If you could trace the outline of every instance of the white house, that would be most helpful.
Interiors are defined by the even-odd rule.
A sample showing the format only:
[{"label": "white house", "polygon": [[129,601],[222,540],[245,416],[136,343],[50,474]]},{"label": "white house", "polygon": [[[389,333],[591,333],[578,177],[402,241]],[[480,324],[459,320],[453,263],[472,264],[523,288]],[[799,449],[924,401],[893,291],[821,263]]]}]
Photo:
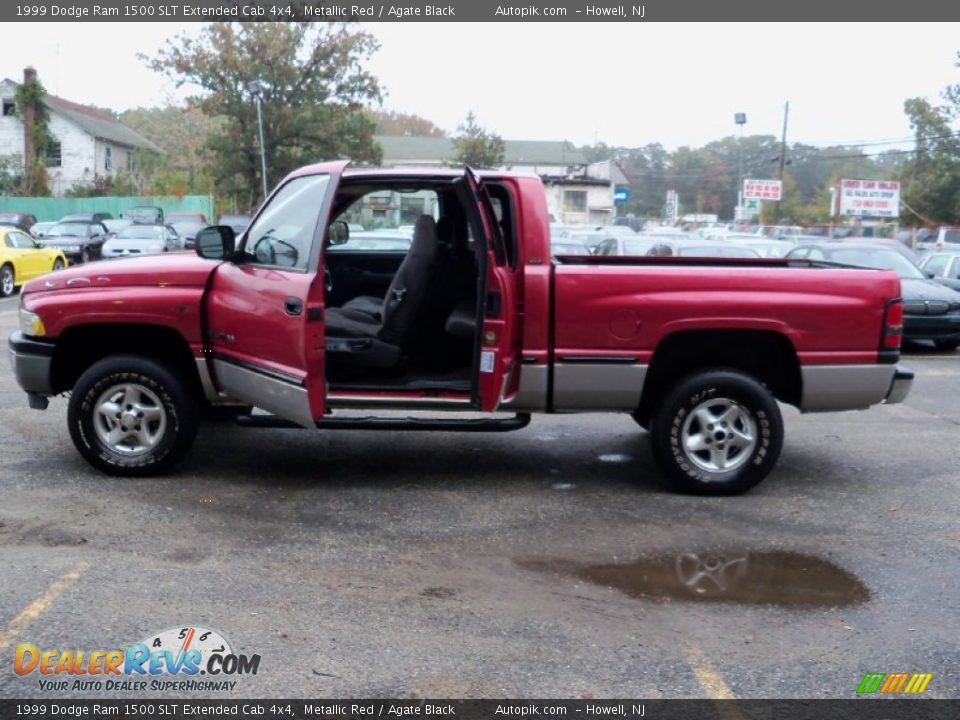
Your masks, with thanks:
[{"label": "white house", "polygon": [[[544,182],[548,206],[555,220],[562,223],[602,225],[612,223],[615,217],[614,200],[615,185],[625,182],[616,164],[609,161],[589,165],[583,154],[565,141],[522,141],[504,140],[504,161],[500,169],[539,175]],[[451,163],[456,152],[451,138],[377,135],[375,140],[383,150],[383,167],[438,167]]]},{"label": "white house", "polygon": [[[103,111],[48,94],[42,101],[49,111],[48,127],[56,142],[47,159],[47,178],[49,189],[54,196],[62,196],[75,185],[89,183],[97,176],[114,176],[119,172],[134,171],[135,151],[139,149],[162,152],[160,148]],[[0,156],[26,156],[24,121],[15,112],[15,94],[18,84],[8,78],[0,81],[0,101],[3,107],[0,116]],[[24,81],[29,82],[36,74],[30,67],[24,71]]]}]

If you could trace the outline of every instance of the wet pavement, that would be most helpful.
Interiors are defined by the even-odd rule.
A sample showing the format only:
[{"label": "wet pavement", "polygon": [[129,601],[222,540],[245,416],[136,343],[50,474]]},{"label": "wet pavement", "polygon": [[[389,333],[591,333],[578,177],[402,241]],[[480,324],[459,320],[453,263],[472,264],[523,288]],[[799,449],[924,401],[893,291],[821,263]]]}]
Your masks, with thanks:
[{"label": "wet pavement", "polygon": [[[785,409],[787,439],[777,471],[750,494],[735,498],[689,498],[662,491],[644,434],[625,416],[595,415],[536,418],[526,430],[504,434],[310,432],[205,425],[189,458],[172,476],[149,480],[126,480],[99,475],[78,458],[65,431],[65,400],[55,399],[46,412],[29,411],[4,362],[0,374],[0,697],[37,696],[37,680],[10,672],[14,644],[28,641],[42,648],[110,650],[178,626],[216,629],[240,652],[261,654],[259,674],[239,678],[233,697],[718,697],[851,697],[866,672],[933,672],[926,697],[960,697],[959,490],[960,354],[921,350],[907,358],[918,378],[906,404],[856,413],[805,416]],[[15,328],[15,301],[0,301],[0,336]]]}]

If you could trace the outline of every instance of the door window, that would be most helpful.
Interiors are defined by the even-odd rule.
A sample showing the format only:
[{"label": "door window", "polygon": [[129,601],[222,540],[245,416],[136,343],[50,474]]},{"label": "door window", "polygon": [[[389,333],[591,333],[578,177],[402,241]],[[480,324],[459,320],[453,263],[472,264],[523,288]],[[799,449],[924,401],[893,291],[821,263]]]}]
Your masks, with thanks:
[{"label": "door window", "polygon": [[34,241],[29,237],[22,233],[16,232],[11,232],[7,234],[7,246],[10,247],[20,249],[33,249],[35,245]]},{"label": "door window", "polygon": [[329,175],[310,175],[295,178],[281,187],[248,230],[244,249],[246,262],[250,264],[306,271],[324,199],[329,183]]},{"label": "door window", "polygon": [[922,267],[926,272],[931,273],[935,276],[944,276],[946,268],[949,263],[951,256],[943,254],[938,254],[930,257]]}]

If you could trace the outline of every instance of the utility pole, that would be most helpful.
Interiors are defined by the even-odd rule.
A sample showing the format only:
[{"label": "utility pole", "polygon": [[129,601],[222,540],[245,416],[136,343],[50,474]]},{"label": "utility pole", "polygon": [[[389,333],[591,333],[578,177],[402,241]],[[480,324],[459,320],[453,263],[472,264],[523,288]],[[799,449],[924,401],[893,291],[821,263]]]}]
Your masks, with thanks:
[{"label": "utility pole", "polygon": [[785,162],[787,129],[788,125],[789,105],[789,101],[785,101],[783,129],[782,134],[781,150],[779,160],[779,167],[778,178],[781,184],[781,201],[776,202],[775,211],[775,220],[774,224],[779,224],[780,220],[780,205],[782,201],[783,193],[783,181]]},{"label": "utility pole", "polygon": [[743,221],[743,183],[744,185],[742,154],[743,128],[747,119],[745,113],[735,113],[735,123],[738,127],[739,131],[739,135],[737,143],[738,169],[737,210],[736,208],[734,221]]},{"label": "utility pole", "polygon": [[258,123],[261,160],[263,193],[263,200],[265,201],[268,195],[268,185],[266,153],[262,112],[263,100],[263,85],[258,80],[248,83],[247,90],[254,96],[256,103]]}]

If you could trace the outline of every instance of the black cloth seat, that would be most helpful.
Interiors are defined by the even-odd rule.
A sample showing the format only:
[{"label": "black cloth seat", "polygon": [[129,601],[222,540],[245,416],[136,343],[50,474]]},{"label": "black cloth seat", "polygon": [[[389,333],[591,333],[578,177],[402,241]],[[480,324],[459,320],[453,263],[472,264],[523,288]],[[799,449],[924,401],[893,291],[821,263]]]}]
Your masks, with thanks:
[{"label": "black cloth seat", "polygon": [[360,364],[375,367],[390,367],[396,365],[403,356],[403,351],[413,333],[431,282],[438,252],[437,224],[430,215],[421,215],[416,222],[413,240],[406,257],[391,282],[386,296],[379,301],[378,315],[370,315],[348,307],[328,309],[326,315],[326,349],[332,353],[348,353]]}]

